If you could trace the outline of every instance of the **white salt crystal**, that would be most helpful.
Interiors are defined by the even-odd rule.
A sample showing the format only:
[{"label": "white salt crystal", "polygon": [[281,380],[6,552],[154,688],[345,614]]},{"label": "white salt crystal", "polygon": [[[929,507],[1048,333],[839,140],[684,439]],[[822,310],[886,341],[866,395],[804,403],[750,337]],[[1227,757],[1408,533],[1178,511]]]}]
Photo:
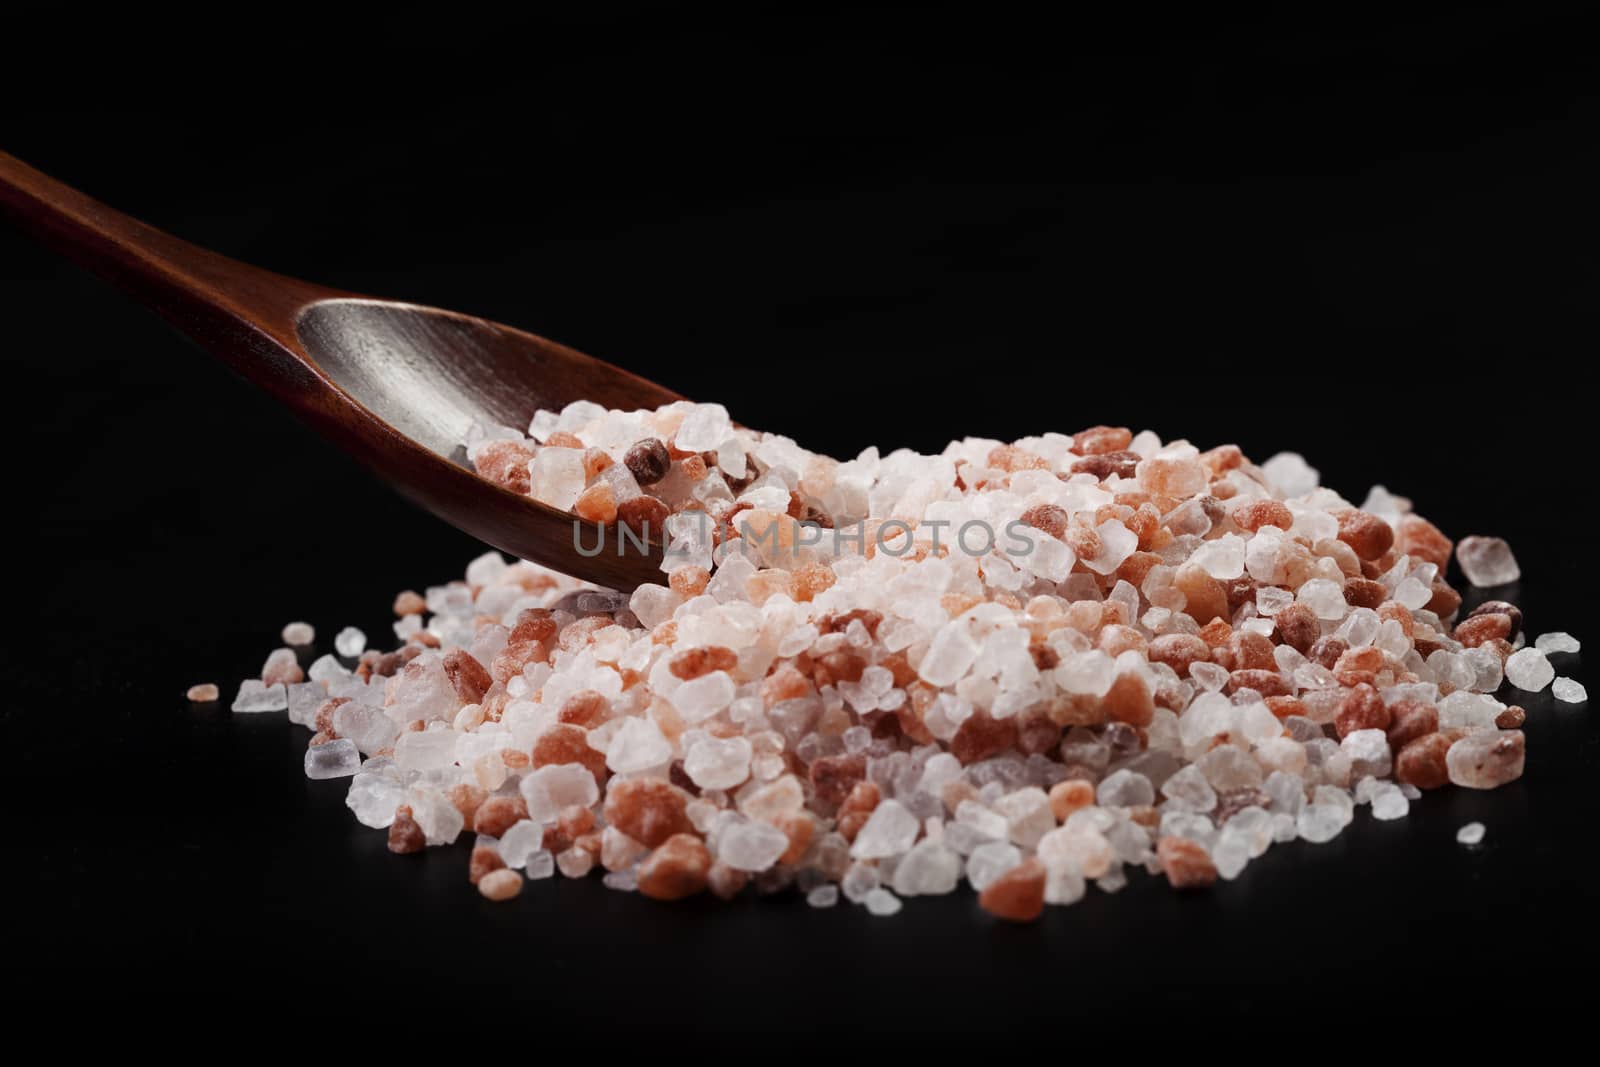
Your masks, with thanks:
[{"label": "white salt crystal", "polygon": [[729,705],[734,698],[736,687],[729,675],[723,671],[714,671],[684,683],[673,690],[669,699],[675,709],[691,724],[699,722],[714,715]]},{"label": "white salt crystal", "polygon": [[1073,549],[1050,535],[1036,531],[1030,536],[1035,545],[1032,550],[1019,558],[1018,562],[1022,569],[1029,573],[1053,582],[1063,581],[1070,573],[1077,560]]},{"label": "white salt crystal", "polygon": [[1212,577],[1221,580],[1235,579],[1243,575],[1245,567],[1246,543],[1236,534],[1228,534],[1214,540],[1203,542],[1190,557],[1189,562],[1198,565]]},{"label": "white salt crystal", "polygon": [[1312,843],[1324,843],[1336,837],[1346,824],[1346,818],[1342,810],[1335,806],[1320,804],[1311,804],[1302,809],[1298,817],[1297,824],[1298,833],[1301,838]]},{"label": "white salt crystal", "polygon": [[309,624],[302,621],[295,621],[286,625],[281,632],[281,637],[285,644],[300,647],[311,645],[315,639],[315,629]]},{"label": "white salt crystal", "polygon": [[593,776],[582,764],[561,764],[541,767],[524,776],[518,787],[526,803],[530,820],[542,823],[553,822],[561,810],[572,805],[591,807],[599,798],[599,791]]},{"label": "white salt crystal", "polygon": [[1380,778],[1386,776],[1391,768],[1392,755],[1385,731],[1377,729],[1355,730],[1345,736],[1340,746],[1351,762],[1351,773],[1356,776],[1369,775]]},{"label": "white salt crystal", "polygon": [[894,891],[902,897],[922,895],[942,895],[954,891],[962,875],[962,864],[960,856],[948,847],[930,840],[924,840],[908,851],[895,868],[892,884]]},{"label": "white salt crystal", "polygon": [[1475,846],[1483,841],[1486,831],[1484,824],[1480,822],[1474,821],[1461,826],[1456,835],[1457,842],[1468,847]]},{"label": "white salt crystal", "polygon": [[965,676],[977,658],[979,647],[972,637],[967,625],[960,621],[952,621],[939,629],[918,667],[918,671],[923,680],[930,685],[941,688],[951,686]]},{"label": "white salt crystal", "polygon": [[896,800],[884,800],[877,806],[859,832],[851,848],[850,855],[856,859],[878,859],[906,852],[916,839],[921,826],[917,816]]},{"label": "white salt crystal", "polygon": [[585,488],[586,476],[583,450],[574,448],[548,447],[541,449],[530,463],[530,496],[554,508],[564,511],[570,510]]},{"label": "white salt crystal", "polygon": [[1586,688],[1580,683],[1573,679],[1565,677],[1555,678],[1552,689],[1555,699],[1561,702],[1574,704],[1586,702],[1587,698]]},{"label": "white salt crystal", "polygon": [[315,681],[288,685],[286,689],[286,699],[289,721],[314,729],[316,712],[328,698],[328,691]]},{"label": "white salt crystal", "polygon": [[333,636],[333,650],[340,654],[348,659],[353,659],[366,651],[366,634],[352,625],[348,625]]},{"label": "white salt crystal", "polygon": [[1086,891],[1086,883],[1080,872],[1070,864],[1058,864],[1046,867],[1045,902],[1053,906],[1071,905],[1082,899]]},{"label": "white salt crystal", "polygon": [[1297,600],[1310,608],[1319,619],[1333,621],[1343,619],[1350,609],[1344,597],[1342,588],[1338,583],[1325,579],[1312,579],[1302,584],[1297,593]]},{"label": "white salt crystal", "polygon": [[868,912],[875,916],[882,917],[892,916],[900,911],[902,907],[900,899],[886,889],[878,888],[869,892],[864,899],[864,904]]},{"label": "white salt crystal", "polygon": [[850,866],[840,884],[840,889],[845,898],[853,903],[863,903],[868,893],[878,888],[881,883],[881,876],[875,866],[863,863],[855,863]]},{"label": "white salt crystal", "polygon": [[1099,574],[1109,574],[1122,565],[1138,547],[1138,537],[1118,520],[1109,519],[1096,526],[1096,532],[1101,541],[1101,551],[1094,559],[1081,561],[1086,568]]},{"label": "white salt crystal", "polygon": [[835,885],[829,884],[816,887],[807,894],[806,899],[808,906],[815,908],[829,908],[835,906],[839,898],[839,888]]},{"label": "white salt crystal", "polygon": [[1308,464],[1301,454],[1290,452],[1281,452],[1272,457],[1259,466],[1262,472],[1284,497],[1297,497],[1310,493],[1319,486],[1320,473]]},{"label": "white salt crystal", "polygon": [[414,820],[423,831],[427,844],[431,846],[449,844],[455,840],[464,827],[464,818],[457,807],[444,792],[436,789],[413,789],[407,796],[407,803],[412,809]]},{"label": "white salt crystal", "polygon": [[738,821],[727,827],[717,841],[717,859],[731,868],[749,872],[758,872],[770,868],[789,847],[788,837],[780,830],[766,823],[751,821]]},{"label": "white salt crystal", "polygon": [[1461,540],[1456,547],[1456,557],[1464,573],[1473,586],[1490,587],[1514,582],[1520,579],[1520,569],[1507,542],[1497,537],[1469,536]]},{"label": "white salt crystal", "polygon": [[606,765],[613,772],[624,774],[647,770],[661,766],[671,759],[673,752],[672,745],[652,720],[645,718],[629,717],[615,733],[607,750]]},{"label": "white salt crystal", "polygon": [[521,819],[504,832],[498,844],[498,853],[507,866],[513,869],[521,869],[526,866],[528,860],[541,850],[544,831],[543,825],[528,819]]},{"label": "white salt crystal", "polygon": [[684,771],[700,789],[730,789],[748,779],[753,750],[750,741],[743,737],[724,738],[704,737],[689,746],[684,761]]},{"label": "white salt crystal", "polygon": [[[399,726],[380,708],[353,701],[335,707],[332,718],[333,731],[340,737],[350,739],[362,753],[371,754],[396,743],[399,733]],[[446,735],[454,738],[453,732]]]},{"label": "white salt crystal", "polygon": [[1020,864],[1023,858],[1022,852],[1008,842],[995,841],[978,846],[968,858],[966,874],[975,891],[981,891],[995,880]]},{"label": "white salt crystal", "polygon": [[1211,852],[1210,857],[1220,877],[1230,881],[1236,878],[1245,868],[1250,860],[1249,845],[1243,838],[1226,827]]},{"label": "white salt crystal", "polygon": [[353,775],[346,799],[346,804],[362,824],[374,828],[386,828],[392,823],[397,806],[403,801],[404,789],[399,782],[380,774],[363,772]]},{"label": "white salt crystal", "polygon": [[335,678],[350,677],[351,671],[343,666],[332,654],[326,654],[314,661],[306,673],[310,680],[326,684]]},{"label": "white salt crystal", "polygon": [[394,757],[397,765],[404,771],[436,771],[452,765],[455,761],[456,738],[453,732],[448,730],[417,731],[403,732],[396,741]]},{"label": "white salt crystal", "polygon": [[1526,692],[1538,692],[1549,686],[1556,675],[1544,652],[1537,649],[1525,647],[1515,652],[1507,660],[1504,668],[1505,678],[1515,687]]},{"label": "white salt crystal", "polygon": [[729,436],[732,428],[730,418],[726,408],[719,404],[697,404],[683,419],[676,434],[675,444],[681,451],[700,452],[717,450]]},{"label": "white salt crystal", "polygon": [[1385,783],[1372,793],[1372,814],[1375,819],[1386,821],[1403,818],[1409,813],[1409,802],[1399,788],[1390,783]]},{"label": "white salt crystal", "polygon": [[1101,807],[1135,807],[1151,805],[1155,799],[1155,791],[1148,778],[1134,771],[1123,769],[1115,772],[1102,781],[1097,788],[1096,799]]},{"label": "white salt crystal", "polygon": [[1547,654],[1556,653],[1578,653],[1581,649],[1581,642],[1569,633],[1556,631],[1543,634],[1538,637],[1535,642],[1535,648]]},{"label": "white salt crystal", "polygon": [[247,679],[242,682],[235,700],[231,706],[231,711],[238,713],[260,713],[286,710],[288,706],[287,690],[283,682],[268,686],[258,679]]},{"label": "white salt crystal", "polygon": [[465,570],[464,577],[468,586],[489,586],[501,577],[508,568],[505,560],[497,551],[489,551],[471,561]]},{"label": "white salt crystal", "polygon": [[556,868],[555,856],[549,851],[541,848],[530,855],[526,861],[524,875],[527,880],[540,880],[552,877]]},{"label": "white salt crystal", "polygon": [[306,777],[319,780],[351,776],[360,768],[361,758],[359,752],[352,741],[342,738],[308,748],[304,758],[304,769]]}]

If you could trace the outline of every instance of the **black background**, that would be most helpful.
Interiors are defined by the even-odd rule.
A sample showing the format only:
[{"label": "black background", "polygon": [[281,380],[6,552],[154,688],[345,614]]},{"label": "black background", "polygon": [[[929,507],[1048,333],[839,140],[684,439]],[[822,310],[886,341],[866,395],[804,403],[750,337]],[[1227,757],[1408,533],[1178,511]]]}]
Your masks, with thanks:
[{"label": "black background", "polygon": [[[1529,627],[1590,636],[1593,394],[1582,384],[1595,341],[1597,118],[1590,39],[1563,18],[1481,11],[1378,23],[1069,18],[1064,26],[925,9],[694,20],[649,8],[453,26],[445,13],[307,30],[215,30],[199,48],[104,37],[6,101],[0,147],[135,216],[244,261],[348,289],[454,308],[543,333],[832,453],[1121,423],[1253,454],[1302,450],[1336,489],[1358,500],[1375,480],[1409,496],[1450,534],[1503,534],[1520,554]],[[463,848],[395,858],[342,808],[343,786],[300,777],[304,733],[280,720],[185,705],[188,684],[252,674],[289,619],[381,632],[395,591],[451,579],[480,547],[401,501],[143,310],[9,230],[0,229],[13,569],[2,742],[12,818],[32,828],[9,837],[3,935],[11,964],[84,993],[122,990],[155,967],[222,978],[235,993],[362,976],[392,998],[516,975],[540,1009],[631,1023],[711,1021],[697,1001],[715,992],[736,1025],[915,1025],[994,1029],[1070,1011],[1099,1025],[1129,1014],[1191,1023],[1294,1018],[1302,1002],[1447,1008],[1512,966],[1517,999],[1559,1007],[1583,992],[1551,969],[1594,950],[1591,784],[1600,760],[1591,714],[1530,699],[1528,775],[1500,792],[1430,794],[1399,824],[1359,820],[1331,845],[1279,847],[1211,895],[1179,897],[1146,878],[1020,929],[994,924],[964,892],[877,921],[854,907],[814,914],[790,897],[667,907],[586,883],[540,882],[509,907],[484,904],[465,881]],[[1489,825],[1483,849],[1461,850],[1453,831],[1473,817]]]}]

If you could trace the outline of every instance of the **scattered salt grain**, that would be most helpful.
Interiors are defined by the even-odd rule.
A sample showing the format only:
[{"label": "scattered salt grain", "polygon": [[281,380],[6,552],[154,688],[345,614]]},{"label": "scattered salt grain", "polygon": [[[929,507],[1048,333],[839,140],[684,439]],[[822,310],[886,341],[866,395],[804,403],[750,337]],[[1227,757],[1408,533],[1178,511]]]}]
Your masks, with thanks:
[{"label": "scattered salt grain", "polygon": [[194,703],[205,703],[217,701],[220,695],[218,687],[210,683],[202,683],[190,687],[186,692],[187,700]]},{"label": "scattered salt grain", "polygon": [[1518,689],[1530,692],[1538,692],[1550,685],[1555,676],[1554,668],[1549,662],[1545,653],[1537,649],[1525,647],[1513,653],[1507,660],[1504,667],[1505,679]]},{"label": "scattered salt grain", "polygon": [[1477,587],[1491,587],[1518,581],[1521,571],[1508,543],[1498,537],[1470,536],[1462,539],[1456,546],[1456,556],[1463,572],[1471,584]]},{"label": "scattered salt grain", "polygon": [[352,658],[359,657],[366,647],[367,637],[363,631],[355,627],[347,626],[337,633],[334,640],[335,651],[341,656]]},{"label": "scattered salt grain", "polygon": [[304,771],[307,778],[319,780],[352,776],[360,768],[361,756],[354,743],[347,739],[339,739],[308,748],[304,758]]},{"label": "scattered salt grain", "polygon": [[1555,699],[1563,703],[1576,704],[1586,702],[1587,696],[1586,687],[1571,678],[1560,677],[1555,679],[1552,689]]},{"label": "scattered salt grain", "polygon": [[297,621],[286,625],[281,632],[281,637],[286,645],[302,647],[311,645],[315,639],[315,630],[309,623]]},{"label": "scattered salt grain", "polygon": [[1535,647],[1546,654],[1559,653],[1577,653],[1581,651],[1581,644],[1578,639],[1567,633],[1558,631],[1542,634],[1535,640]]},{"label": "scattered salt grain", "polygon": [[1468,847],[1475,846],[1482,842],[1485,836],[1486,829],[1483,823],[1474,821],[1463,825],[1458,831],[1456,835],[1457,842]]},{"label": "scattered salt grain", "polygon": [[287,692],[284,684],[267,685],[257,679],[248,679],[242,682],[238,693],[231,707],[231,711],[238,713],[258,713],[287,710]]}]

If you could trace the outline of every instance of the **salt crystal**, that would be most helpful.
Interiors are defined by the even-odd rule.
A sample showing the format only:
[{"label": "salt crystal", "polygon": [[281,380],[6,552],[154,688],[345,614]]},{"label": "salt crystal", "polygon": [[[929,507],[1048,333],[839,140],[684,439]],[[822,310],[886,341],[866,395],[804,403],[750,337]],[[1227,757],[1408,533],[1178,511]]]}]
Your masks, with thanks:
[{"label": "salt crystal", "polygon": [[1456,835],[1456,840],[1459,844],[1470,847],[1475,846],[1483,841],[1486,831],[1484,824],[1480,822],[1474,821],[1461,826]]},{"label": "salt crystal", "polygon": [[753,872],[763,871],[771,867],[789,846],[789,839],[784,832],[766,823],[741,820],[726,828],[717,842],[717,858],[732,869]]},{"label": "salt crystal", "polygon": [[588,850],[574,846],[562,852],[555,856],[555,864],[564,876],[570,878],[581,878],[586,876],[592,869],[594,865],[593,857]]},{"label": "salt crystal", "polygon": [[1375,819],[1386,821],[1403,818],[1409,813],[1409,802],[1399,788],[1388,783],[1374,791],[1372,798],[1372,814]]},{"label": "salt crystal", "polygon": [[528,819],[521,819],[503,833],[498,844],[498,852],[507,866],[517,870],[525,867],[529,859],[541,850],[544,833],[544,828],[541,824]]},{"label": "salt crystal", "polygon": [[1472,585],[1479,587],[1491,587],[1518,581],[1520,577],[1520,569],[1507,542],[1497,537],[1470,536],[1462,539],[1456,545],[1456,557],[1464,574]]},{"label": "salt crystal", "polygon": [[310,624],[297,620],[286,625],[281,632],[281,637],[286,645],[301,647],[311,645],[315,639],[315,630]]},{"label": "salt crystal", "polygon": [[1115,772],[1102,781],[1097,790],[1097,802],[1103,807],[1138,807],[1154,804],[1155,791],[1148,778],[1141,774],[1124,769]]},{"label": "salt crystal", "polygon": [[959,855],[945,845],[929,840],[924,840],[906,853],[895,868],[892,884],[894,891],[902,897],[922,895],[942,895],[954,891],[962,875],[963,865]]},{"label": "salt crystal", "polygon": [[966,624],[960,621],[953,621],[940,628],[918,667],[918,671],[924,681],[935,687],[948,687],[961,679],[971,668],[977,657],[979,647],[973,639]]},{"label": "salt crystal", "polygon": [[1578,653],[1581,649],[1581,644],[1579,640],[1566,632],[1555,631],[1540,635],[1535,642],[1535,647],[1546,654],[1557,653]]},{"label": "salt crystal", "polygon": [[1506,680],[1519,689],[1530,692],[1538,692],[1550,685],[1555,676],[1554,668],[1549,662],[1544,652],[1537,649],[1525,647],[1513,653],[1505,662],[1504,671]]},{"label": "salt crystal", "polygon": [[688,748],[684,761],[684,771],[700,789],[730,789],[746,780],[753,753],[751,744],[745,737],[722,738],[706,737],[695,742]]},{"label": "salt crystal", "polygon": [[555,856],[549,851],[544,849],[539,849],[530,855],[527,859],[524,870],[525,878],[530,881],[546,879],[553,876],[556,866]]},{"label": "salt crystal", "polygon": [[606,766],[615,773],[624,774],[647,770],[664,765],[672,758],[673,747],[653,721],[645,718],[628,718],[612,738],[606,754]]},{"label": "salt crystal", "polygon": [[569,512],[585,488],[586,478],[583,449],[547,447],[540,450],[530,464],[531,483],[528,495],[558,510]]},{"label": "salt crystal", "polygon": [[306,673],[308,678],[312,681],[326,684],[334,679],[351,676],[351,671],[345,667],[331,654],[327,654],[320,657],[312,663]]},{"label": "salt crystal", "polygon": [[1350,609],[1344,597],[1342,588],[1338,583],[1325,579],[1313,579],[1302,584],[1297,593],[1297,600],[1309,607],[1318,618],[1327,621],[1336,621],[1344,618]]},{"label": "salt crystal", "polygon": [[978,846],[969,857],[966,868],[967,878],[975,890],[981,891],[1002,875],[1019,865],[1023,858],[1022,852],[1007,842],[997,841]]},{"label": "salt crystal", "polygon": [[1290,452],[1283,452],[1275,455],[1260,465],[1260,470],[1284,497],[1297,497],[1310,493],[1319,486],[1320,473],[1308,464],[1301,454]]},{"label": "salt crystal", "polygon": [[582,764],[557,764],[539,768],[524,776],[518,786],[527,806],[529,819],[544,823],[553,822],[564,808],[572,806],[591,807],[599,798],[599,791],[593,776]]},{"label": "salt crystal", "polygon": [[1480,730],[1466,735],[1453,743],[1445,754],[1449,779],[1453,784],[1478,789],[1492,789],[1520,777],[1524,769],[1525,751],[1524,735],[1520,731]]},{"label": "salt crystal", "polygon": [[1574,704],[1586,702],[1587,698],[1586,688],[1580,683],[1570,678],[1564,677],[1555,678],[1552,689],[1555,699],[1561,702]]},{"label": "salt crystal", "polygon": [[286,710],[288,704],[286,687],[283,683],[274,684],[269,686],[257,679],[247,679],[241,683],[240,689],[230,710],[236,713],[259,713]]},{"label": "salt crystal", "polygon": [[1221,580],[1229,580],[1241,577],[1244,573],[1246,546],[1244,539],[1234,534],[1228,534],[1214,540],[1203,542],[1190,557],[1189,562],[1199,566],[1212,577]]},{"label": "salt crystal", "polygon": [[819,886],[810,890],[806,897],[807,905],[813,908],[830,908],[835,906],[839,898],[839,888],[835,885],[830,884]]},{"label": "salt crystal", "polygon": [[317,780],[353,776],[360,767],[361,757],[354,743],[347,739],[339,739],[308,748],[304,758],[304,770],[306,777]]},{"label": "salt crystal", "polygon": [[1336,806],[1313,804],[1304,808],[1298,816],[1297,825],[1299,837],[1314,844],[1324,843],[1331,840],[1338,835],[1346,824],[1346,820],[1343,811]]},{"label": "salt crystal", "polygon": [[220,694],[217,686],[210,683],[202,683],[190,687],[186,692],[186,699],[194,703],[206,703],[213,702],[219,699]]},{"label": "salt crystal", "polygon": [[396,809],[403,799],[405,789],[400,783],[382,775],[360,771],[353,776],[346,797],[346,804],[362,824],[374,828],[386,828],[392,823]]},{"label": "salt crystal", "polygon": [[680,685],[671,693],[670,700],[674,708],[690,723],[701,722],[727,707],[733,700],[736,688],[730,676],[724,671],[714,671]]},{"label": "salt crystal", "polygon": [[728,436],[731,430],[731,421],[727,409],[719,404],[697,404],[682,421],[676,434],[675,445],[683,452],[700,452],[716,450]]},{"label": "salt crystal", "polygon": [[863,902],[868,912],[874,916],[883,917],[891,916],[899,912],[903,906],[900,899],[887,890],[878,887],[867,894]]},{"label": "salt crystal", "polygon": [[335,651],[341,656],[348,658],[356,658],[365,650],[367,639],[364,631],[352,626],[347,626],[338,632],[334,639]]},{"label": "salt crystal", "polygon": [[855,859],[876,859],[900,854],[908,850],[914,842],[920,829],[920,823],[916,816],[897,800],[885,800],[876,807],[855,838],[850,854]]}]

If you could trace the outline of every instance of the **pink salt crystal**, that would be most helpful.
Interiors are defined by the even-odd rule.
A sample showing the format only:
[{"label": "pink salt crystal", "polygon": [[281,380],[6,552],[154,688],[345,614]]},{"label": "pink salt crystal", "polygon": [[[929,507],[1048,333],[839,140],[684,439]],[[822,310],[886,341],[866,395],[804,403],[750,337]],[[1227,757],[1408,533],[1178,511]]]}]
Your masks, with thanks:
[{"label": "pink salt crystal", "polygon": [[502,867],[488,872],[478,880],[478,889],[481,895],[491,901],[503,901],[512,899],[519,895],[522,890],[524,882],[522,874],[514,870]]},{"label": "pink salt crystal", "polygon": [[269,686],[277,684],[297,684],[304,681],[305,675],[298,662],[296,654],[292,648],[279,648],[270,654],[263,666],[261,673],[261,679],[264,684]]},{"label": "pink salt crystal", "polygon": [[213,702],[219,699],[219,688],[213,683],[202,683],[190,687],[186,693],[186,697],[190,702],[197,703]]},{"label": "pink salt crystal", "polygon": [[1525,755],[1525,735],[1520,731],[1480,730],[1466,735],[1451,745],[1446,755],[1449,778],[1453,784],[1476,789],[1492,789],[1519,778],[1523,774]]}]

